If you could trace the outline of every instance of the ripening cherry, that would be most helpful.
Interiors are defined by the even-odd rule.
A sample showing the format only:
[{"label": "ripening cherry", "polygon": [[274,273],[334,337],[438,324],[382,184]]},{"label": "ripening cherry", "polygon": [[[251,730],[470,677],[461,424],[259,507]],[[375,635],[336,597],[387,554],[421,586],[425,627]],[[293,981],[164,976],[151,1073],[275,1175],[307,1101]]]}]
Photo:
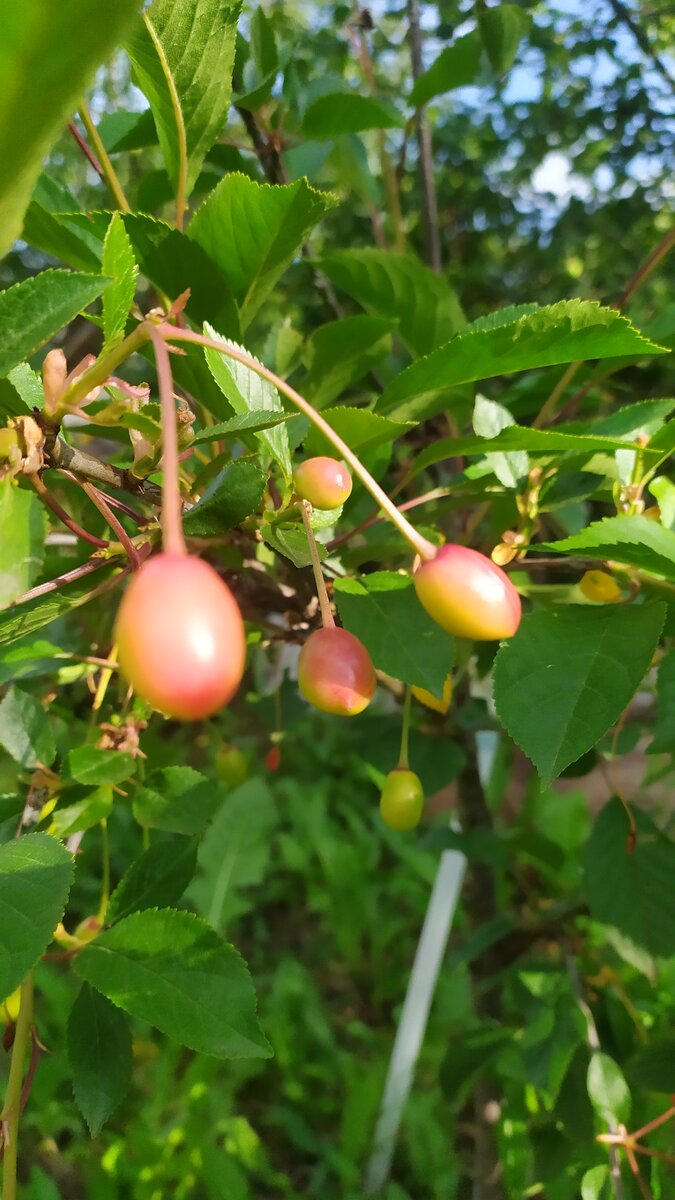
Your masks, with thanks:
[{"label": "ripening cherry", "polygon": [[115,629],[121,671],[140,697],[167,715],[184,720],[198,720],[211,715],[232,698],[241,680],[245,664],[245,633],[240,611],[228,587],[211,566],[196,557],[181,553],[161,553],[147,561],[132,577],[119,608]]},{"label": "ripening cherry", "polygon": [[614,603],[621,599],[621,590],[615,579],[609,573],[599,570],[588,570],[583,576],[579,584],[582,594],[589,600],[603,604]]},{"label": "ripening cherry", "polygon": [[444,715],[448,713],[452,698],[452,683],[451,676],[447,676],[443,689],[442,698],[439,698],[429,691],[420,687],[412,686],[411,690],[413,696],[425,706],[435,711]]},{"label": "ripening cherry", "polygon": [[424,795],[422,785],[418,776],[408,768],[397,767],[388,774],[381,793],[379,807],[383,822],[396,831],[409,831],[417,826],[422,814],[424,803]]},{"label": "ripening cherry", "polygon": [[335,715],[353,716],[363,711],[371,701],[376,688],[376,676],[370,656],[361,642],[347,630],[334,626],[327,626],[310,634],[301,651],[298,664],[298,683],[303,696],[319,710]]},{"label": "ripening cherry", "polygon": [[470,548],[454,544],[448,544],[439,548],[434,557],[422,563],[414,575],[414,583],[419,600],[430,615],[444,629],[455,636],[478,640],[498,640],[510,637],[517,631],[521,617],[521,602],[517,591],[505,572],[489,558]]},{"label": "ripening cherry", "polygon": [[345,503],[352,491],[352,482],[350,474],[344,464],[332,458],[320,456],[306,460],[297,467],[294,474],[294,486],[299,497],[309,502],[313,507],[324,510],[334,509]]}]

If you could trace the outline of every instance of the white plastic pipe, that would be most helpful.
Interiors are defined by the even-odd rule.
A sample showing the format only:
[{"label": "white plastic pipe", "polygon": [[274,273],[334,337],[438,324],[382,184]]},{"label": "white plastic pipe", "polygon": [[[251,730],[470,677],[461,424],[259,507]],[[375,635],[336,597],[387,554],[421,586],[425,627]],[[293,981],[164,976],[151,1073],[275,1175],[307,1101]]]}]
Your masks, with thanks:
[{"label": "white plastic pipe", "polygon": [[[426,1030],[430,1008],[458,901],[466,866],[465,856],[454,849],[442,852],[416,950],[391,1056],[370,1157],[364,1175],[364,1195],[376,1195],[384,1186],[388,1178],[404,1108],[411,1089],[415,1068]],[[485,785],[490,774],[498,743],[498,735],[491,731],[477,734],[478,766],[481,782]],[[450,823],[451,828],[459,829],[454,818]]]}]

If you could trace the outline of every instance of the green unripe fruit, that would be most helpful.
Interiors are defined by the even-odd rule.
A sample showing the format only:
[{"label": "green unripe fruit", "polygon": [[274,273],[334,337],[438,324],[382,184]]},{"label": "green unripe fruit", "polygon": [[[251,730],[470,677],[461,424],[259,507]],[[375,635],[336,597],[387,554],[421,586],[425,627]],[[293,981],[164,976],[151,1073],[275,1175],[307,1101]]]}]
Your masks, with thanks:
[{"label": "green unripe fruit", "polygon": [[233,789],[238,787],[245,782],[248,777],[249,771],[248,762],[241,750],[234,746],[224,746],[218,751],[215,761],[216,768],[219,778]]},{"label": "green unripe fruit", "polygon": [[344,464],[332,458],[319,456],[307,460],[298,466],[294,475],[294,486],[299,497],[309,502],[313,507],[324,510],[336,509],[347,500],[352,490],[352,482],[350,474]]},{"label": "green unripe fruit", "polygon": [[471,548],[449,544],[441,547],[432,558],[422,563],[414,575],[414,584],[419,600],[430,615],[444,629],[455,636],[476,640],[501,640],[512,636],[517,631],[521,617],[521,602],[517,591],[505,572],[489,558]]},{"label": "green unripe fruit", "polygon": [[317,708],[332,715],[353,716],[363,711],[370,702],[376,688],[376,675],[369,654],[359,639],[346,630],[338,627],[326,627],[312,633],[303,646],[298,663],[298,683],[303,696]]},{"label": "green unripe fruit", "polygon": [[379,808],[382,819],[389,827],[397,831],[410,831],[419,824],[424,805],[424,793],[420,779],[415,773],[406,768],[397,767],[388,774],[381,793]]},{"label": "green unripe fruit", "polygon": [[19,447],[19,438],[16,430],[6,427],[0,430],[0,460],[4,460],[10,457],[11,451]]}]

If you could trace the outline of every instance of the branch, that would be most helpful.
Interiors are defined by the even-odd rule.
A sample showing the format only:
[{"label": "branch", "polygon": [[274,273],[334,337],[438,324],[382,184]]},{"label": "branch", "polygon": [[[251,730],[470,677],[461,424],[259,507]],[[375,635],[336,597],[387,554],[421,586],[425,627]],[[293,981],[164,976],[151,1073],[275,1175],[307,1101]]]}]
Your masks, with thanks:
[{"label": "branch", "polygon": [[667,68],[651,44],[647,36],[635,19],[634,15],[621,0],[609,0],[610,5],[619,21],[626,25],[645,56],[649,58],[663,78],[672,86],[675,82]]},{"label": "branch", "polygon": [[[416,130],[419,154],[419,163],[422,191],[422,213],[425,235],[427,261],[431,268],[440,273],[442,265],[437,197],[433,169],[433,159],[431,134],[424,108],[417,108],[415,116]],[[423,72],[422,47],[420,23],[419,0],[408,0],[409,36],[413,80],[416,81]]]},{"label": "branch", "polygon": [[159,505],[161,501],[161,489],[155,484],[139,479],[127,469],[116,467],[69,445],[62,437],[58,437],[49,460],[45,465],[46,469],[66,470],[83,478],[143,497],[149,503]]}]

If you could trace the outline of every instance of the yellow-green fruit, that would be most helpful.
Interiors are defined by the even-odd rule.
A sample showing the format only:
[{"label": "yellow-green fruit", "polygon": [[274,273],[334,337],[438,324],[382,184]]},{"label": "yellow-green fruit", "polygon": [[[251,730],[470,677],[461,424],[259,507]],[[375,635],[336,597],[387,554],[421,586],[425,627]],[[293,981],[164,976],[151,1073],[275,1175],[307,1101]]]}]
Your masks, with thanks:
[{"label": "yellow-green fruit", "polygon": [[607,573],[599,570],[590,570],[585,573],[579,584],[582,594],[588,599],[597,603],[614,603],[621,598],[621,590],[615,579]]},{"label": "yellow-green fruit", "polygon": [[4,1024],[16,1022],[19,1014],[21,1002],[21,993],[20,988],[18,988],[0,1004],[0,1023]]},{"label": "yellow-green fruit", "polygon": [[411,690],[414,697],[424,705],[429,708],[444,715],[448,712],[451,704],[452,696],[452,681],[449,675],[444,683],[442,698],[439,698],[425,689],[419,687],[413,686]]},{"label": "yellow-green fruit", "polygon": [[19,446],[19,440],[17,432],[13,429],[3,427],[0,431],[0,461],[9,458],[11,451]]},{"label": "yellow-green fruit", "polygon": [[216,768],[219,778],[233,789],[239,786],[248,778],[249,770],[247,759],[240,749],[234,746],[224,746],[218,751],[215,761]]},{"label": "yellow-green fruit", "polygon": [[415,773],[406,768],[396,768],[387,775],[381,794],[379,807],[383,822],[396,831],[410,831],[418,825],[422,814],[424,803],[424,795],[421,782]]}]

